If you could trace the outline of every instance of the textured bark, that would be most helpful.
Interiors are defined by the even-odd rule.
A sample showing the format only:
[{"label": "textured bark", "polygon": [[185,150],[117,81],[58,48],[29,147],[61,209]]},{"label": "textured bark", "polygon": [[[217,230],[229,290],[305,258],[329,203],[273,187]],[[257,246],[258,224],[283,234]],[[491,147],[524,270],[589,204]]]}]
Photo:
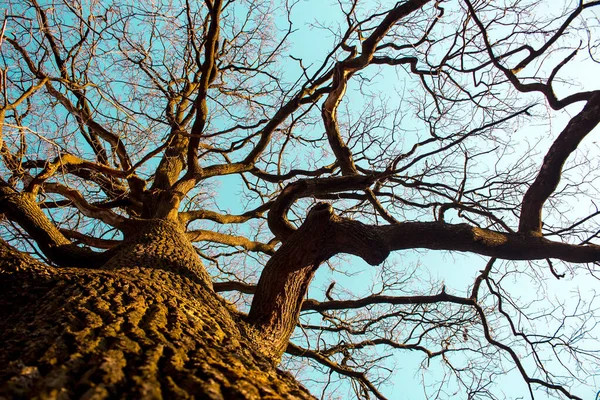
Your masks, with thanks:
[{"label": "textured bark", "polygon": [[152,220],[135,238],[131,238],[102,269],[73,268],[69,269],[48,267],[0,242],[0,340],[0,398],[167,398],[235,399],[240,398],[313,398],[310,394],[290,376],[278,370],[247,340],[246,328],[234,310],[212,291],[203,267],[176,223]]},{"label": "textured bark", "polygon": [[296,326],[307,289],[319,265],[339,252],[357,255],[373,265],[380,264],[390,254],[382,244],[383,240],[374,229],[357,221],[337,217],[329,203],[320,203],[312,208],[302,226],[290,236],[277,251],[266,265],[259,280],[247,320],[256,328],[256,343],[262,347],[262,352],[278,362],[286,349],[291,335]]}]

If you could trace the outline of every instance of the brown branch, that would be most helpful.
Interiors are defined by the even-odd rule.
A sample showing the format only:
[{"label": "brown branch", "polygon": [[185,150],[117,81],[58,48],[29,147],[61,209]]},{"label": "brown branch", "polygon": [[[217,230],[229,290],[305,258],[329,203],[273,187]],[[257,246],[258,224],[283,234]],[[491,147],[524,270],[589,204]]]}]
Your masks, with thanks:
[{"label": "brown branch", "polygon": [[379,57],[374,57],[371,61],[372,64],[399,65],[409,64],[411,72],[418,75],[425,75],[434,76],[439,75],[439,70],[421,70],[417,68],[418,59],[415,57],[409,57],[393,58],[386,56]]},{"label": "brown branch", "polygon": [[[280,358],[295,327],[306,291],[315,271],[321,263],[339,252],[357,255],[373,265],[383,262],[389,252],[379,244],[384,240],[375,229],[356,221],[340,218],[333,213],[333,209],[328,203],[320,203],[312,208],[302,226],[291,234],[267,263],[260,277],[247,320],[258,330],[256,342],[264,348],[264,354],[276,361]],[[341,179],[355,178],[352,176]]]},{"label": "brown branch", "polygon": [[384,207],[379,200],[374,192],[370,188],[365,190],[366,198],[372,205],[375,210],[383,219],[389,223],[394,224],[400,222],[390,214]]},{"label": "brown branch", "polygon": [[288,173],[283,174],[271,174],[256,168],[250,171],[251,174],[265,181],[275,183],[279,183],[284,181],[289,180],[299,175],[302,175],[312,177],[317,177],[323,174],[332,173],[338,166],[337,162],[326,166],[312,170],[291,169]]},{"label": "brown branch", "polygon": [[570,154],[575,151],[580,142],[600,123],[600,90],[587,102],[581,112],[569,120],[567,125],[556,139],[546,154],[538,175],[525,194],[523,200],[519,225],[519,232],[541,236],[542,222],[542,209],[545,202],[557,187],[560,181],[563,166]]},{"label": "brown branch", "polygon": [[[132,178],[139,181],[142,188],[145,182],[140,178],[133,174],[128,174],[126,171],[116,170],[99,163],[95,163],[83,160],[70,163],[64,163],[65,160],[59,156],[55,161],[49,162],[46,160],[28,160],[20,164],[19,168],[26,169],[50,169],[49,175],[54,175],[59,169],[61,174],[71,174],[84,180],[96,183],[111,200],[107,203],[114,202],[118,206],[123,207],[129,210],[134,209],[138,210],[142,208],[142,204],[139,200],[134,198],[133,194],[129,191],[127,186],[122,184],[112,177],[129,177],[131,183]],[[29,178],[29,184],[25,190],[35,193],[40,188],[35,186],[43,183],[49,176],[45,177],[46,172],[42,171],[38,176],[37,181],[34,177]]]},{"label": "brown branch", "polygon": [[31,86],[21,94],[21,96],[12,102],[6,103],[4,106],[0,107],[0,112],[4,112],[9,110],[13,110],[17,107],[24,101],[30,97],[36,92],[44,86],[45,86],[49,79],[47,77],[43,77],[38,83]]},{"label": "brown branch", "polygon": [[353,160],[351,151],[345,143],[341,135],[337,119],[337,109],[345,93],[347,86],[347,81],[357,69],[351,70],[344,69],[343,64],[338,62],[334,70],[333,81],[332,85],[333,89],[328,95],[323,105],[321,113],[325,129],[330,146],[344,175],[352,175],[357,173],[356,167]]},{"label": "brown branch", "polygon": [[410,350],[415,350],[420,351],[426,354],[428,358],[431,358],[439,356],[449,351],[449,349],[445,349],[435,352],[432,351],[423,346],[417,344],[403,343],[399,343],[393,340],[385,338],[376,338],[378,339],[367,340],[356,342],[345,343],[334,345],[335,346],[319,351],[323,354],[327,354],[328,355],[343,352],[343,351],[361,349],[371,346],[385,345],[395,349]]},{"label": "brown branch", "polygon": [[214,0],[213,4],[209,6],[210,12],[210,23],[207,36],[204,42],[204,50],[205,58],[202,64],[200,81],[198,87],[198,94],[195,102],[196,118],[191,129],[191,137],[188,144],[187,155],[187,160],[188,174],[193,175],[199,172],[200,168],[198,164],[198,160],[197,153],[201,135],[203,134],[208,115],[207,100],[208,89],[211,83],[216,77],[218,73],[217,66],[217,59],[219,36],[219,24],[221,14],[222,0]]},{"label": "brown branch", "polygon": [[230,235],[206,230],[194,230],[186,233],[188,238],[191,242],[207,241],[225,244],[231,246],[238,246],[250,251],[260,252],[271,255],[275,253],[275,245],[279,242],[273,241],[265,244],[260,242],[252,241],[243,236]]},{"label": "brown branch", "polygon": [[[413,0],[398,5],[387,13],[382,22],[374,29],[372,34],[363,41],[361,54],[357,56],[353,53],[346,59],[337,63],[333,69],[332,88],[323,104],[321,114],[330,146],[341,168],[343,175],[352,175],[357,173],[352,154],[341,135],[337,119],[337,109],[345,93],[348,81],[352,75],[368,66],[373,60],[378,43],[384,38],[386,34],[398,21],[427,4],[431,0]],[[407,60],[406,63],[411,63],[414,69],[417,60]]]},{"label": "brown branch", "polygon": [[256,285],[247,284],[242,282],[230,281],[225,282],[213,282],[213,288],[215,292],[235,291],[246,294],[254,294],[256,290]]},{"label": "brown branch", "polygon": [[393,225],[375,227],[366,225],[371,229],[375,229],[385,240],[379,246],[386,246],[390,251],[422,248],[426,249],[468,252],[496,258],[512,260],[533,260],[553,258],[569,262],[582,263],[600,261],[600,245],[575,245],[551,241],[542,237],[535,236],[519,233],[505,233],[471,226],[467,224],[448,224],[436,222],[404,222]]},{"label": "brown branch", "polygon": [[124,178],[128,177],[129,173],[127,171],[117,170],[104,165],[87,161],[71,154],[63,154],[57,157],[56,157],[54,161],[45,163],[44,170],[32,179],[27,188],[26,191],[37,194],[41,185],[48,179],[54,175],[59,169],[63,168],[76,167],[88,169],[104,173],[112,176]]},{"label": "brown branch", "polygon": [[105,263],[111,255],[107,253],[97,253],[87,249],[78,247],[66,238],[46,216],[35,201],[35,197],[30,193],[19,193],[0,180],[0,209],[9,219],[18,223],[35,241],[44,254],[53,262],[64,267],[79,267],[84,266],[89,268],[98,267]]},{"label": "brown branch", "polygon": [[184,212],[179,212],[178,217],[180,222],[183,226],[192,221],[200,219],[207,219],[222,224],[243,223],[256,218],[260,218],[271,206],[274,202],[269,201],[253,210],[248,211],[240,215],[222,214],[208,210],[195,210]]},{"label": "brown branch", "polygon": [[46,192],[59,194],[70,200],[81,213],[87,217],[100,220],[107,224],[116,228],[122,231],[127,231],[131,226],[129,219],[118,214],[108,209],[93,205],[87,202],[82,194],[78,191],[61,184],[55,183],[46,183],[42,186]]},{"label": "brown branch", "polygon": [[442,302],[448,302],[458,304],[471,306],[474,304],[474,300],[448,294],[445,291],[435,295],[396,296],[378,295],[374,295],[359,299],[353,300],[340,300],[324,301],[320,302],[313,299],[309,299],[305,300],[302,306],[302,311],[325,311],[351,309],[360,308],[376,304],[406,305],[425,304],[430,304]]},{"label": "brown branch", "polygon": [[331,74],[325,74],[323,78],[319,79],[311,86],[300,90],[295,96],[279,109],[260,132],[260,138],[254,147],[242,161],[223,164],[218,164],[203,168],[199,171],[193,172],[188,171],[182,178],[173,185],[173,192],[188,193],[200,180],[215,176],[220,176],[254,171],[254,164],[259,157],[265,150],[271,140],[272,135],[279,125],[303,105],[308,104],[312,104],[318,100],[321,96],[327,92],[329,88],[317,89]]},{"label": "brown branch", "polygon": [[[600,261],[600,245],[581,246],[549,241],[545,238],[517,233],[504,233],[462,224],[455,225],[436,222],[405,222],[385,226],[367,225],[357,221],[335,215],[331,206],[326,203],[320,203],[312,208],[301,227],[289,235],[265,267],[258,283],[247,321],[257,329],[256,342],[264,348],[265,355],[278,360],[296,324],[308,286],[317,268],[322,262],[339,253],[354,254],[373,266],[383,262],[391,251],[419,248],[468,252],[498,258],[517,260],[526,260],[556,258],[570,262],[587,262]],[[439,299],[452,300],[472,305],[472,301],[439,294]],[[357,183],[351,179],[356,176],[340,177],[341,182]],[[299,182],[305,190],[309,181]],[[285,189],[293,188],[292,184]],[[268,342],[268,348],[263,347]]]},{"label": "brown branch", "polygon": [[75,240],[84,244],[88,246],[97,248],[102,249],[111,249],[117,246],[122,243],[122,241],[116,240],[111,240],[98,238],[88,235],[82,233],[77,231],[63,228],[60,228],[59,231],[66,237],[72,240]]},{"label": "brown branch", "polygon": [[310,358],[326,366],[341,375],[347,376],[357,380],[366,386],[378,399],[384,400],[387,398],[382,395],[368,378],[365,373],[359,372],[346,367],[344,367],[333,361],[316,351],[302,348],[290,342],[286,349],[286,353],[297,356]]},{"label": "brown branch", "polygon": [[377,180],[378,176],[352,175],[353,176],[322,178],[300,180],[290,184],[283,189],[272,205],[268,215],[268,222],[270,230],[274,233],[277,238],[283,241],[288,237],[296,230],[287,218],[287,212],[297,198],[312,196],[317,196],[344,191],[353,190],[365,190]]}]

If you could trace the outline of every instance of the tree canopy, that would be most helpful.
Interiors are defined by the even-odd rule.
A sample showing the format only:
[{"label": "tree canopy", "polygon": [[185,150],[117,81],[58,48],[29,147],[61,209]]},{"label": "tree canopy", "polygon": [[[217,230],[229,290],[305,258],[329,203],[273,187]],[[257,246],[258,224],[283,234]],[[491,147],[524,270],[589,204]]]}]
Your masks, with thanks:
[{"label": "tree canopy", "polygon": [[[512,395],[581,398],[597,391],[599,315],[594,290],[600,270],[598,148],[591,134],[600,120],[600,91],[596,78],[600,1],[477,0],[321,1],[189,0],[125,1],[5,0],[0,37],[0,186],[1,238],[11,246],[56,269],[115,269],[115,255],[128,248],[147,223],[166,220],[186,232],[168,246],[194,249],[200,260],[188,261],[193,275],[234,304],[249,329],[245,332],[263,355],[298,375],[315,395],[334,396],[350,391],[360,398],[398,396],[389,383],[403,374],[418,375],[425,398],[500,398]],[[502,386],[510,380],[519,381],[512,390]]]}]

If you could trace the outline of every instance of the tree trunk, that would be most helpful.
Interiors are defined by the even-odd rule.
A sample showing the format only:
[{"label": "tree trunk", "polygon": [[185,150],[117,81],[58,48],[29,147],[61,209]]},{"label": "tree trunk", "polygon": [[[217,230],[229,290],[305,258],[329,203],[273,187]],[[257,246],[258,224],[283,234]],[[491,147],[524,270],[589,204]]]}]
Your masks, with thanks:
[{"label": "tree trunk", "polygon": [[29,398],[34,397],[56,399],[81,398],[91,399],[114,398],[204,398],[208,399],[269,398],[313,398],[310,394],[289,375],[276,369],[251,343],[241,316],[212,290],[207,274],[183,233],[174,222],[152,221],[145,224],[136,237],[126,242],[111,260],[101,269],[73,268],[69,269],[46,266],[0,242],[0,398]]}]

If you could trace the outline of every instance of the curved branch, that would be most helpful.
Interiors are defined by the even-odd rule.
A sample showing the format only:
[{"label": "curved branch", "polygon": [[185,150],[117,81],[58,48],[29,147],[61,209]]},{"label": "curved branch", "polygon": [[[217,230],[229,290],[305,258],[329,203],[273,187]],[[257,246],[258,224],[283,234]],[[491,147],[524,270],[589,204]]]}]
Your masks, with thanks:
[{"label": "curved branch", "polygon": [[[357,221],[335,215],[329,203],[320,203],[312,208],[302,226],[291,234],[266,265],[259,280],[247,320],[257,329],[256,343],[264,349],[265,355],[277,360],[281,355],[297,321],[308,286],[320,264],[338,253],[354,254],[372,265],[378,265],[386,259],[391,251],[420,248],[459,251],[512,260],[526,260],[556,258],[571,262],[585,262],[600,261],[600,245],[581,246],[549,241],[545,238],[517,233],[504,233],[463,224],[454,225],[437,222],[405,222],[385,226],[367,225]],[[439,294],[440,298],[472,305],[472,301]],[[355,175],[339,178],[341,182],[356,184]],[[296,193],[307,189],[308,181],[298,182]],[[285,189],[294,192],[294,183]]]},{"label": "curved branch", "polygon": [[294,201],[302,197],[317,196],[344,191],[353,190],[365,190],[376,181],[380,177],[373,175],[369,176],[365,175],[351,175],[349,176],[300,180],[290,184],[283,189],[275,201],[274,201],[268,214],[268,224],[271,231],[280,240],[284,241],[297,230],[287,219],[287,213]]},{"label": "curved branch", "polygon": [[193,176],[200,170],[197,153],[201,135],[203,134],[208,114],[207,97],[209,86],[216,77],[218,72],[217,67],[217,58],[220,27],[220,18],[221,14],[222,0],[214,0],[214,5],[208,2],[210,13],[210,23],[207,35],[204,44],[204,50],[205,58],[201,68],[201,75],[198,87],[198,94],[195,102],[196,118],[191,129],[191,138],[188,143],[187,154],[187,161],[188,173]]},{"label": "curved branch", "polygon": [[46,216],[36,203],[33,195],[29,193],[18,193],[5,183],[0,180],[0,210],[10,219],[16,222],[34,239],[41,250],[52,262],[65,267],[78,267],[85,266],[89,268],[99,267],[110,258],[110,253],[97,253],[88,249],[78,247],[66,238]]},{"label": "curved branch", "polygon": [[331,206],[327,203],[319,203],[311,209],[302,226],[291,234],[267,263],[260,277],[247,320],[257,329],[256,343],[263,348],[264,354],[276,361],[280,358],[296,325],[304,297],[315,271],[322,262],[341,252],[357,255],[373,265],[381,263],[388,256],[389,251],[380,245],[384,240],[373,227],[348,219],[343,219],[335,215]]},{"label": "curved branch", "polygon": [[195,220],[202,219],[210,220],[222,224],[243,223],[255,218],[259,218],[270,208],[274,201],[269,201],[253,210],[248,211],[240,215],[221,214],[210,210],[195,210],[184,212],[180,212],[178,216],[180,223],[184,225]]},{"label": "curved branch", "polygon": [[32,179],[27,188],[26,191],[37,194],[41,185],[48,179],[54,175],[60,168],[78,167],[96,171],[115,177],[126,178],[130,175],[128,171],[117,170],[104,165],[84,160],[72,154],[62,154],[54,159],[54,161],[46,163],[44,170]]},{"label": "curved branch", "polygon": [[[357,56],[353,53],[346,59],[337,63],[334,68],[332,81],[332,88],[323,104],[321,113],[329,144],[340,166],[343,175],[352,175],[357,173],[352,154],[341,135],[337,119],[337,109],[346,91],[348,81],[353,74],[367,67],[373,60],[379,42],[384,38],[386,34],[398,21],[427,4],[431,0],[414,0],[399,4],[388,12],[382,22],[375,28],[370,36],[363,41],[361,55]],[[409,63],[415,68],[416,59],[402,62]]]},{"label": "curved branch", "polygon": [[53,183],[46,183],[43,187],[46,192],[59,194],[69,199],[82,214],[88,217],[100,220],[107,224],[116,228],[122,231],[127,231],[130,227],[130,220],[106,208],[96,206],[88,203],[80,192],[61,184]]},{"label": "curved branch", "polygon": [[582,0],[578,6],[568,17],[560,27],[539,49],[535,50],[529,46],[525,47],[529,51],[529,55],[518,64],[514,69],[515,71],[519,71],[523,69],[538,57],[546,52],[558,39],[562,37],[568,27],[581,13],[585,9],[600,5],[600,2],[596,1],[592,1],[584,4]]},{"label": "curved branch", "polygon": [[[560,100],[556,96],[551,85],[551,79],[546,83],[534,83],[524,84],[517,78],[516,73],[520,71],[517,68],[511,69],[504,67],[500,62],[501,57],[495,56],[485,28],[482,22],[477,15],[471,1],[466,0],[470,15],[481,32],[485,47],[492,64],[502,72],[513,86],[519,91],[524,93],[531,92],[539,92],[543,94],[547,100],[550,107],[555,110],[559,110],[573,103],[581,101],[590,100],[595,92],[579,92],[568,96]],[[529,56],[518,65],[523,67],[540,55],[533,51]],[[547,50],[545,46],[540,49],[541,53]],[[564,27],[559,28],[564,30]]]},{"label": "curved branch", "polygon": [[578,144],[600,123],[600,91],[597,91],[578,114],[569,120],[567,125],[556,139],[546,154],[538,175],[525,194],[523,200],[519,225],[519,232],[541,236],[542,222],[542,209],[545,202],[557,187],[560,181],[563,166],[570,154],[577,149]]},{"label": "curved branch", "polygon": [[292,169],[288,172],[284,174],[271,174],[256,168],[250,171],[251,174],[263,180],[274,183],[279,183],[284,181],[289,180],[299,175],[309,176],[313,177],[317,177],[323,174],[327,173],[331,173],[338,167],[338,163],[336,161],[335,163],[313,170]]}]

